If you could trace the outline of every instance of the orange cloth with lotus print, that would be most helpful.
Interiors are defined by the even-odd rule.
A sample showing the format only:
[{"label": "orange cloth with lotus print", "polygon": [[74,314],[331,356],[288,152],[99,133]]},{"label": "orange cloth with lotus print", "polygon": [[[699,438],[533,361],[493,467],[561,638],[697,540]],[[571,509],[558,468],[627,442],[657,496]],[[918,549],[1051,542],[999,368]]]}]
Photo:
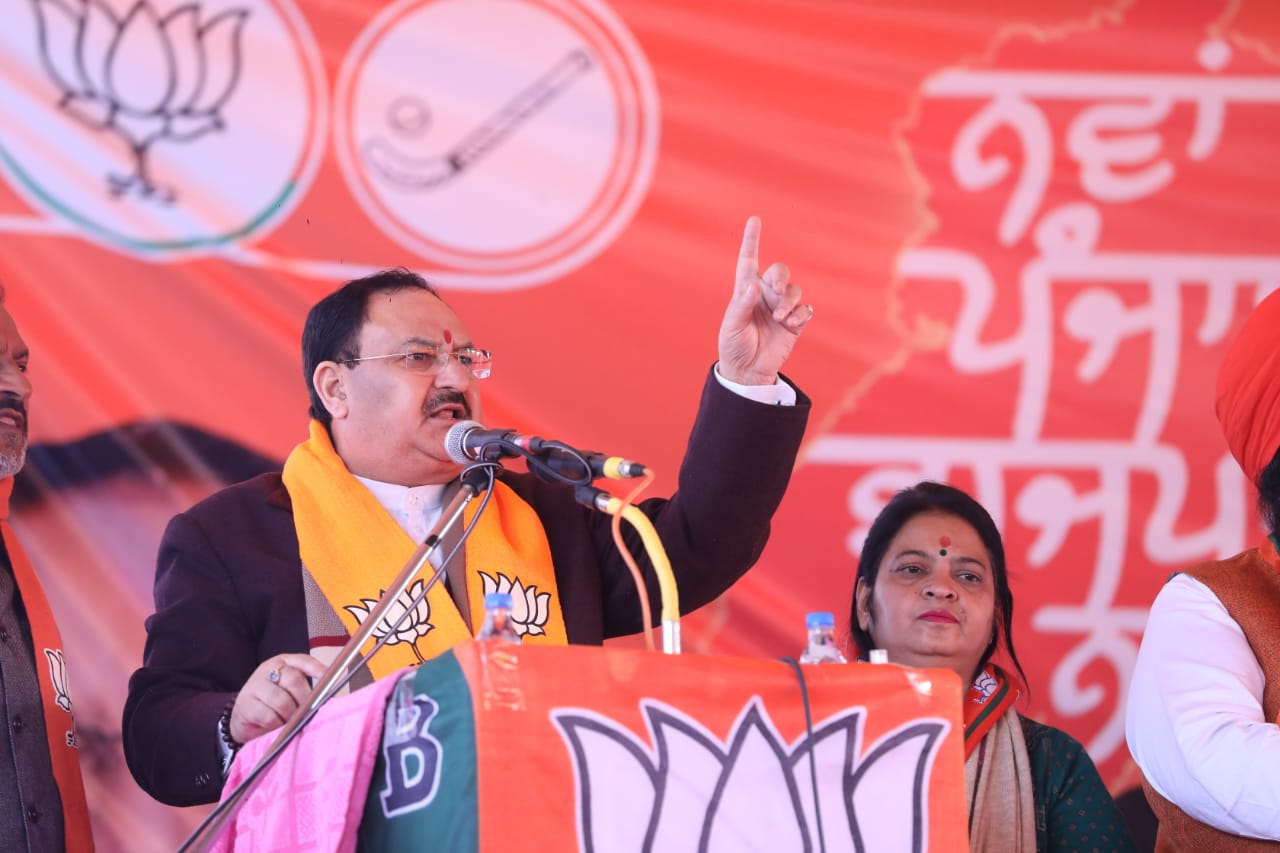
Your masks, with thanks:
[{"label": "orange cloth with lotus print", "polygon": [[[301,559],[350,634],[354,633],[418,547],[348,470],[334,449],[324,426],[312,420],[309,440],[298,445],[286,460],[282,477],[291,497]],[[532,508],[502,483],[496,483],[488,506],[465,543],[471,625],[483,624],[485,588],[506,579],[520,583],[536,610],[523,641],[564,645],[567,641],[550,550],[541,522]],[[394,630],[394,636],[368,664],[374,679],[435,656],[472,636],[444,584],[438,582]],[[415,581],[402,596],[400,605],[389,608],[386,621],[393,621],[405,611],[420,581]],[[386,631],[381,625],[362,649],[367,653]],[[474,500],[463,513],[468,524],[480,507]]]},{"label": "orange cloth with lotus print", "polygon": [[[429,751],[432,739],[438,746],[440,776],[434,793],[410,764],[397,778],[397,746],[387,744],[372,777],[361,828],[362,849],[398,850],[430,845],[451,851],[528,850],[850,850],[856,833],[865,850],[923,850],[954,853],[969,850],[964,789],[960,679],[951,671],[866,664],[803,666],[804,691],[794,666],[781,661],[573,646],[554,648],[467,643],[417,669],[411,695],[431,717],[408,744]],[[407,786],[422,786],[413,797],[399,796]],[[458,810],[475,809],[472,826]]]},{"label": "orange cloth with lotus print", "polygon": [[1022,691],[1020,684],[1000,667],[989,663],[972,683],[966,693],[964,705],[965,739],[965,755],[967,759],[1004,714],[1013,709]]}]

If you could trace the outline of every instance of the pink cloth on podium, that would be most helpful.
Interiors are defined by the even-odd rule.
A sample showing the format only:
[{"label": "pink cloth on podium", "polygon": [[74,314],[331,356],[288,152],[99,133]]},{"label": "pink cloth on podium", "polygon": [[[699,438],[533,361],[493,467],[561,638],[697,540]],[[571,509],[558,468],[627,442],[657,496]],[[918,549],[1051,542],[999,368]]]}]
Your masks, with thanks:
[{"label": "pink cloth on podium", "polygon": [[[257,782],[232,821],[228,822],[210,850],[222,853],[240,850],[268,853],[275,851],[355,851],[356,836],[382,737],[386,702],[401,673],[393,673],[350,695],[333,698]],[[276,733],[269,733],[245,745],[235,759],[222,793],[226,796],[249,774],[274,741]]]}]

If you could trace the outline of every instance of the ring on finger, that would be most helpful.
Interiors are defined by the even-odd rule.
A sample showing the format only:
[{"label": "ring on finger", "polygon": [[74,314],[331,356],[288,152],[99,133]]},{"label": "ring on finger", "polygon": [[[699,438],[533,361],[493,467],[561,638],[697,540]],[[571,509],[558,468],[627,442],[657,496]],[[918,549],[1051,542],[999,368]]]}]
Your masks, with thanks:
[{"label": "ring on finger", "polygon": [[268,677],[271,683],[275,684],[279,684],[281,677],[281,666],[278,666],[269,672]]}]

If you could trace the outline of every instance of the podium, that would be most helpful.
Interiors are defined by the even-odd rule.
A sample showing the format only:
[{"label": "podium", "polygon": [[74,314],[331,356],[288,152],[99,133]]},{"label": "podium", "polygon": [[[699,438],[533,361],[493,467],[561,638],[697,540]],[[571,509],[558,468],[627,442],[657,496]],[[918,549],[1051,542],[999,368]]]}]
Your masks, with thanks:
[{"label": "podium", "polygon": [[[470,643],[327,704],[262,778],[214,845],[217,850],[443,850],[596,851],[967,851],[960,683],[954,672],[866,664],[795,666],[785,662],[579,647],[543,647]],[[227,790],[254,765],[273,738],[252,741],[237,757]]]}]

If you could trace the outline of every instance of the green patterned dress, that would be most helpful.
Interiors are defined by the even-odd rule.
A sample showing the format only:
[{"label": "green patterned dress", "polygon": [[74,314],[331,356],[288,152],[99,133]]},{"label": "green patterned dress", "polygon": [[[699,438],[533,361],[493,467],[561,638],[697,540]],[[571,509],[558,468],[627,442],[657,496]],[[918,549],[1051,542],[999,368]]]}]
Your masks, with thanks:
[{"label": "green patterned dress", "polygon": [[1030,765],[1036,816],[1036,844],[1038,853],[1053,851],[1096,851],[1103,853],[1135,850],[1122,815],[1100,777],[1094,764],[1082,745],[1066,732],[1020,716]]}]

